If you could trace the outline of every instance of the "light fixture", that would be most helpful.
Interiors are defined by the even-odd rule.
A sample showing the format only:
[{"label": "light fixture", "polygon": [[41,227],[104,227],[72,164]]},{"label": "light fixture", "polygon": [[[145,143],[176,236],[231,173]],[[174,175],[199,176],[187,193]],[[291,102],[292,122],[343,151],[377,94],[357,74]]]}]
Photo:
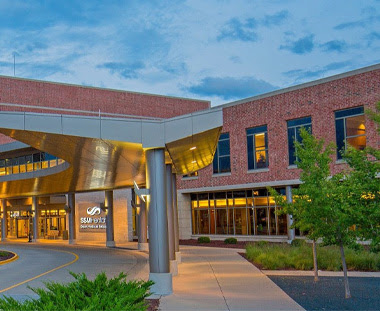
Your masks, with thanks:
[{"label": "light fixture", "polygon": [[194,159],[191,163],[195,164],[196,163],[197,163]]},{"label": "light fixture", "polygon": [[194,150],[198,147],[194,146],[189,149],[192,151]]}]

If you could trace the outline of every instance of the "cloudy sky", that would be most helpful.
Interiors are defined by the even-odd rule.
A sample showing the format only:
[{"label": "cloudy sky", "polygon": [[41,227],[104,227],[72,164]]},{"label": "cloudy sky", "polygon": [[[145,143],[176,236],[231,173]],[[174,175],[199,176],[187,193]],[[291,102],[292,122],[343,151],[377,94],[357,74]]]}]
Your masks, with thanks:
[{"label": "cloudy sky", "polygon": [[104,0],[64,0],[0,0],[0,75],[14,76],[14,54],[16,61],[16,76],[20,77],[183,97],[189,97],[211,100],[212,105],[220,104],[348,71],[380,62],[380,0],[328,0],[310,1],[274,0],[270,1],[248,0],[177,0],[127,0],[122,1]]}]

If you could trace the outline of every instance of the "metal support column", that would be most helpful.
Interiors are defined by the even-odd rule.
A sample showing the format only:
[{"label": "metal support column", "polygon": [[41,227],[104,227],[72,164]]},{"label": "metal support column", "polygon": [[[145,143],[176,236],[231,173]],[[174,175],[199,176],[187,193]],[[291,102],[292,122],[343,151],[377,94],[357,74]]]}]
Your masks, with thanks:
[{"label": "metal support column", "polygon": [[174,225],[175,245],[175,257],[177,261],[177,263],[181,263],[181,254],[179,250],[179,227],[178,212],[177,195],[176,176],[176,174],[172,174],[172,189],[173,197],[172,195],[173,201],[174,221]]},{"label": "metal support column", "polygon": [[[291,227],[293,223],[293,216],[289,214],[287,214],[287,224],[288,238],[288,242],[289,244],[294,240],[295,236],[295,230],[292,228]],[[286,198],[288,203],[292,203],[293,202],[292,193],[292,186],[286,186]]]},{"label": "metal support column", "polygon": [[114,234],[114,227],[113,206],[113,191],[111,190],[107,190],[109,191],[105,191],[105,208],[107,209],[106,224],[106,246],[109,247],[115,247]]},{"label": "metal support column", "polygon": [[149,212],[148,217],[149,239],[149,258],[150,272],[149,279],[156,283],[150,288],[152,293],[160,295],[168,295],[172,293],[172,274],[170,273],[169,260],[168,225],[167,221],[166,198],[165,165],[165,154],[164,149],[151,149],[146,151],[146,184],[150,195],[147,201],[147,208]]},{"label": "metal support column", "polygon": [[33,224],[33,237],[32,242],[37,242],[39,241],[38,226],[38,197],[34,197],[36,196],[32,197],[32,206]]},{"label": "metal support column", "polygon": [[69,224],[69,244],[75,244],[76,242],[76,229],[75,225],[76,221],[75,213],[75,193],[69,193],[68,196],[68,202],[69,212],[68,216]]},{"label": "metal support column", "polygon": [[172,168],[171,164],[166,164],[166,196],[167,206],[168,228],[168,235],[169,249],[170,271],[174,277],[178,273],[178,267],[177,262],[175,259],[175,238],[174,215],[173,201],[172,174]]},{"label": "metal support column", "polygon": [[4,242],[6,241],[7,235],[7,204],[5,199],[2,199],[1,202],[2,211],[1,222],[1,241]]},{"label": "metal support column", "polygon": [[147,251],[149,250],[149,246],[147,242],[147,220],[146,203],[137,196],[136,197],[136,198],[138,206],[137,208],[138,212],[137,211],[138,217],[138,249],[142,251]]}]

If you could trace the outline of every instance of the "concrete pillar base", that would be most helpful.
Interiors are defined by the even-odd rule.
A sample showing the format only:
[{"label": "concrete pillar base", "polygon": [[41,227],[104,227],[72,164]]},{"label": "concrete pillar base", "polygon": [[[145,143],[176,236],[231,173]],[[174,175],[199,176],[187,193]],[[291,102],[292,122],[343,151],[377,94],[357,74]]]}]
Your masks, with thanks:
[{"label": "concrete pillar base", "polygon": [[143,251],[149,251],[149,243],[138,243],[138,250]]},{"label": "concrete pillar base", "polygon": [[69,240],[69,244],[72,245],[76,244],[76,240]]},{"label": "concrete pillar base", "polygon": [[172,275],[173,276],[177,276],[178,274],[178,264],[176,260],[170,260],[170,271]]},{"label": "concrete pillar base", "polygon": [[32,242],[35,243],[39,243],[40,241],[40,239],[32,239]]},{"label": "concrete pillar base", "polygon": [[172,285],[172,274],[170,273],[150,273],[149,276],[149,280],[153,281],[154,283],[152,286],[150,290],[152,294],[158,295],[162,295],[164,296],[172,294],[173,290]]},{"label": "concrete pillar base", "polygon": [[115,243],[115,241],[106,241],[106,247],[108,247],[112,248],[116,246]]},{"label": "concrete pillar base", "polygon": [[179,251],[177,252],[175,252],[175,257],[178,264],[180,264],[182,261],[181,256],[181,252]]},{"label": "concrete pillar base", "polygon": [[9,240],[6,238],[2,238],[0,242],[7,242]]},{"label": "concrete pillar base", "polygon": [[291,244],[293,240],[287,240],[287,243],[290,244]]}]

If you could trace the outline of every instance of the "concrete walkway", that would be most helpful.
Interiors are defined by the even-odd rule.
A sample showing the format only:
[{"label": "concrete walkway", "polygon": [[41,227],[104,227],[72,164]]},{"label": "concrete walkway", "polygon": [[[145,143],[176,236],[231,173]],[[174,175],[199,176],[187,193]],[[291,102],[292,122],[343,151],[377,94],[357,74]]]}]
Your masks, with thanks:
[{"label": "concrete walkway", "polygon": [[257,268],[248,262],[237,253],[236,249],[229,249],[187,246],[181,247],[182,258],[182,262],[179,266],[179,275],[173,278],[174,294],[161,298],[160,306],[160,310],[165,311],[177,311],[206,310],[210,311],[219,310],[242,310],[246,311],[251,310],[304,310]]}]

